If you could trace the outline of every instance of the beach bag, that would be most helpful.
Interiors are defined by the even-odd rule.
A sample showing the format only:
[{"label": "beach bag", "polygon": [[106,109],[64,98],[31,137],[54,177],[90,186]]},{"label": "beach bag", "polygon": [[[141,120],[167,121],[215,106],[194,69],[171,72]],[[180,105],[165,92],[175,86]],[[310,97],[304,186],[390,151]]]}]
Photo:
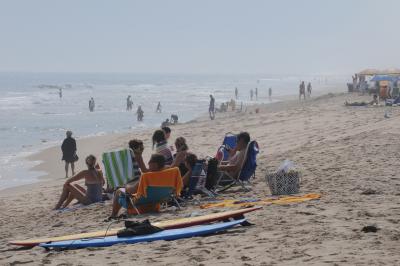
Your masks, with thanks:
[{"label": "beach bag", "polygon": [[215,158],[210,158],[208,161],[207,171],[206,174],[207,174],[205,187],[209,190],[213,190],[217,184],[218,178],[218,169],[217,171],[218,164],[218,160]]},{"label": "beach bag", "polygon": [[78,155],[75,153],[73,156],[73,162],[77,162],[79,159]]},{"label": "beach bag", "polygon": [[299,193],[300,189],[300,185],[301,173],[292,161],[285,160],[278,169],[275,173],[267,173],[266,177],[266,181],[268,185],[272,195],[286,195],[295,194]]},{"label": "beach bag", "polygon": [[118,231],[117,233],[117,237],[126,237],[135,236],[146,235],[156,233],[164,230],[162,229],[154,226],[150,223],[148,219],[145,220],[141,222],[139,222],[126,220],[125,223],[125,228]]},{"label": "beach bag", "polygon": [[197,161],[192,170],[192,174],[189,181],[189,195],[194,194],[198,191],[202,191],[204,187],[205,189],[207,175],[206,173],[207,169],[207,165],[206,160],[197,160]]}]

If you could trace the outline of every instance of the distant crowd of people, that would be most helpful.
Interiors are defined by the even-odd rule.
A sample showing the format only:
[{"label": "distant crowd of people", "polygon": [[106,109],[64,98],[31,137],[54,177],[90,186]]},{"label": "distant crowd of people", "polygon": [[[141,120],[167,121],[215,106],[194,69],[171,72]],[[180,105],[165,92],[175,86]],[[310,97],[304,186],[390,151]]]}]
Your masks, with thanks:
[{"label": "distant crowd of people", "polygon": [[[214,95],[210,95],[209,109],[208,110],[210,119],[214,121],[216,111],[222,112],[227,111],[229,104],[232,108],[232,110],[235,110],[235,102],[232,98],[230,102],[225,103],[221,103],[219,110],[216,106]],[[136,112],[137,117],[137,121],[143,121],[144,115],[144,111],[141,105],[138,105]],[[126,99],[126,111],[131,111],[133,108],[133,103],[132,96],[128,95]],[[250,100],[258,100],[259,92],[257,86],[254,90],[250,88]],[[178,121],[178,117],[176,114],[171,114],[171,120],[167,119],[162,123],[171,124],[176,124]],[[91,97],[88,103],[88,107],[90,112],[94,112],[96,105],[95,101],[93,97]],[[162,113],[162,106],[160,100],[157,104],[155,112],[158,113]],[[239,91],[237,87],[235,87],[234,93],[236,101],[239,96]],[[272,95],[272,88],[268,88],[268,96],[271,101]],[[62,87],[59,90],[59,97],[62,98]],[[311,94],[311,84],[309,83],[310,88],[309,88],[309,94]],[[243,103],[241,103],[241,110],[243,106]],[[300,90],[302,95],[302,87]]]}]

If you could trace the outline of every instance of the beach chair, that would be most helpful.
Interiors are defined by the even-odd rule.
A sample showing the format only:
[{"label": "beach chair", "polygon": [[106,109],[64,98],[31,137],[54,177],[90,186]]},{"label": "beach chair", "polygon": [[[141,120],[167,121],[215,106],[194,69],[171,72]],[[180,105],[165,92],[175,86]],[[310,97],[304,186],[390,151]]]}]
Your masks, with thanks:
[{"label": "beach chair", "polygon": [[230,132],[229,132],[225,134],[225,136],[222,145],[218,148],[217,153],[215,157],[219,161],[224,161],[228,160],[229,156],[229,154],[228,149],[232,149],[236,148],[237,142],[237,135]]},{"label": "beach chair", "polygon": [[102,160],[104,168],[104,172],[106,177],[107,183],[107,187],[114,190],[115,189],[123,186],[127,183],[136,179],[139,179],[140,175],[140,171],[138,166],[133,164],[131,154],[133,154],[130,149],[117,150],[119,151],[106,152],[102,154]]},{"label": "beach chair", "polygon": [[196,164],[195,165],[192,170],[192,175],[189,180],[189,186],[187,196],[191,196],[194,194],[198,193],[202,193],[210,197],[215,198],[215,194],[211,191],[206,188],[207,180],[207,170],[208,166],[206,160],[197,160]]},{"label": "beach chair", "polygon": [[145,173],[141,176],[138,188],[137,193],[133,195],[127,195],[130,205],[127,210],[129,215],[140,214],[147,212],[159,212],[162,203],[166,203],[172,199],[180,210],[180,206],[176,198],[180,195],[183,186],[179,168],[175,167],[174,168],[170,168],[157,172],[149,172]]},{"label": "beach chair", "polygon": [[[256,158],[259,151],[259,147],[257,142],[253,140],[249,142],[246,149],[244,159],[239,173],[238,178],[233,177],[227,172],[220,172],[218,183],[218,187],[215,192],[221,192],[226,190],[235,185],[240,185],[243,189],[248,190],[245,186],[245,182],[250,183],[250,179],[251,177],[255,178],[255,173],[257,165]],[[223,181],[225,185],[221,185]]]}]

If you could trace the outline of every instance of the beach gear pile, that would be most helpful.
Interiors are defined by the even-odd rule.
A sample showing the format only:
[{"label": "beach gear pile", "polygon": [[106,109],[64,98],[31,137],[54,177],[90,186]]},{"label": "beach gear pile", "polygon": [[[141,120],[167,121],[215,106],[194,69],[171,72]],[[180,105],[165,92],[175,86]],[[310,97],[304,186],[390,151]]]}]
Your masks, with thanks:
[{"label": "beach gear pile", "polygon": [[192,217],[181,218],[151,223],[147,219],[141,222],[137,221],[125,220],[125,227],[100,231],[82,233],[44,238],[11,241],[9,244],[26,247],[32,247],[39,246],[48,249],[70,249],[92,247],[99,247],[110,246],[121,243],[130,244],[142,242],[149,242],[159,240],[173,240],[212,234],[217,232],[224,231],[235,226],[240,225],[247,226],[251,224],[246,221],[244,214],[255,211],[260,209],[260,207],[254,207],[208,214]]},{"label": "beach gear pile", "polygon": [[301,173],[293,162],[289,160],[285,160],[279,167],[275,173],[267,173],[266,177],[266,181],[268,185],[272,195],[286,195],[295,194],[299,193],[300,189],[300,183]]}]

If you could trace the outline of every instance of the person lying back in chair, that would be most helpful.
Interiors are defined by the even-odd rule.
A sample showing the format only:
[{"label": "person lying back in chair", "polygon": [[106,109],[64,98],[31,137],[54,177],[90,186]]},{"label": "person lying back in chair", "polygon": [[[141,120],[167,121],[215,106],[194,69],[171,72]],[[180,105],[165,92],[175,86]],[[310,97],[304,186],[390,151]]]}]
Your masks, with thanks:
[{"label": "person lying back in chair", "polygon": [[229,150],[230,157],[228,161],[224,162],[223,162],[218,166],[218,170],[221,171],[226,172],[230,175],[235,178],[238,178],[245,156],[247,146],[250,141],[250,136],[248,132],[241,132],[237,137],[237,145],[235,149],[233,149]]},{"label": "person lying back in chair", "polygon": [[[124,202],[121,202],[121,195],[123,195],[127,193],[131,194],[136,193],[137,187],[136,185],[135,190],[136,191],[132,191],[133,187],[122,188],[124,189],[119,189],[115,192],[113,200],[113,206],[112,213],[110,218],[116,218],[121,207],[126,207],[128,203]],[[151,172],[157,172],[161,171],[165,169],[165,159],[163,155],[159,154],[153,154],[150,159],[148,163],[148,170]]]}]

